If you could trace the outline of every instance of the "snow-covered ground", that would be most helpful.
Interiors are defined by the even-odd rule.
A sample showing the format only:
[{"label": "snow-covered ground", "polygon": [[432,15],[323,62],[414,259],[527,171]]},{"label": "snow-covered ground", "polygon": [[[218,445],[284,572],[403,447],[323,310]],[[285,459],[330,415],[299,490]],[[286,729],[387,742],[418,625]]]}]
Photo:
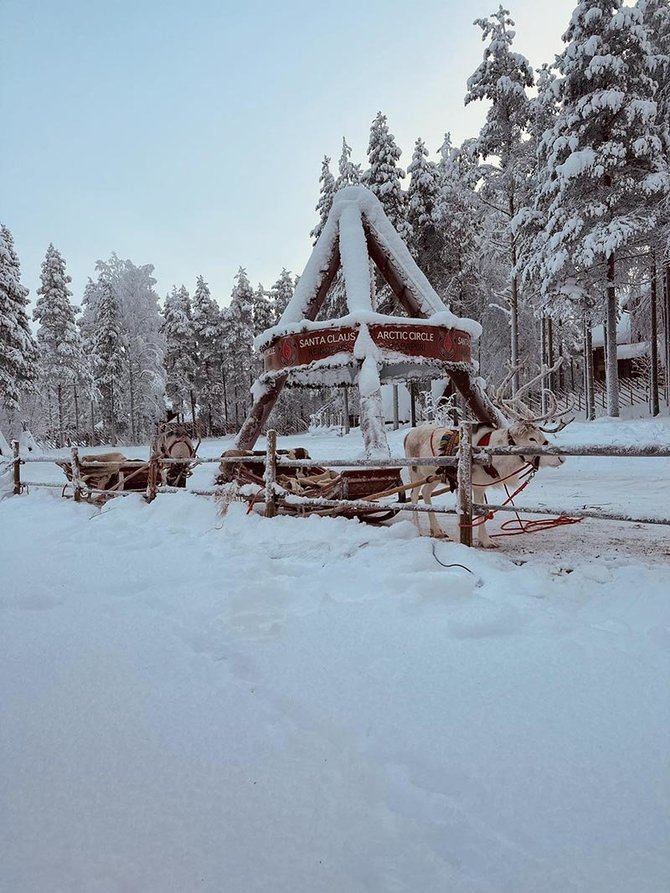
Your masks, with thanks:
[{"label": "snow-covered ground", "polygon": [[[4,816],[0,860],[0,890],[15,893],[334,891],[448,891],[452,893],[660,893],[670,886],[669,820],[670,528],[597,521],[504,540],[495,554],[419,537],[406,517],[382,528],[328,517],[262,519],[235,503],[223,520],[210,500],[185,493],[160,497],[148,506],[137,495],[111,501],[102,511],[58,498],[57,491],[36,491],[0,502],[0,759]],[[526,505],[592,506],[669,518],[670,459],[570,459],[561,469],[543,471],[523,495]],[[560,443],[670,443],[668,419],[655,422],[601,422],[569,426]],[[355,435],[293,438],[318,458],[360,455],[361,443]],[[27,465],[22,472],[34,480],[60,480],[56,467]],[[189,484],[209,487],[215,466],[202,466]],[[222,442],[206,442],[200,453],[217,456]],[[398,453],[403,431],[391,439]]]}]

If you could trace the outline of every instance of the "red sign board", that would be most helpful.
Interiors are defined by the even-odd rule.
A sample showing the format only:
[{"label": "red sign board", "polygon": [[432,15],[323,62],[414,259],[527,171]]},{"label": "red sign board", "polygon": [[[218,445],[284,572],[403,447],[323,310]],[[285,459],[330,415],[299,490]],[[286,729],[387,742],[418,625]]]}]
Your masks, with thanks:
[{"label": "red sign board", "polygon": [[[449,362],[469,363],[471,359],[471,336],[463,331],[439,326],[408,324],[383,323],[369,325],[370,336],[375,344],[384,349],[409,356]],[[341,352],[352,353],[358,333],[358,328],[350,327],[325,328],[278,337],[263,353],[265,371],[281,370],[305,365]]]}]

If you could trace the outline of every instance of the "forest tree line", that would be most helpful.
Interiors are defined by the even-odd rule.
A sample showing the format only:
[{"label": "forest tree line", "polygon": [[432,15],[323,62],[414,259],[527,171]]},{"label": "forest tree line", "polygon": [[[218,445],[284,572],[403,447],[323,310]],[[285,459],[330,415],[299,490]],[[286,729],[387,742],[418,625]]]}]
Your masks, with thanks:
[{"label": "forest tree line", "polygon": [[[486,119],[479,134],[456,147],[448,134],[434,156],[418,137],[405,170],[400,163],[402,153],[381,111],[371,124],[366,166],[354,160],[345,138],[337,165],[327,155],[322,162],[313,242],[318,239],[338,189],[361,182],[374,192],[433,286],[455,313],[479,320],[485,329],[477,352],[482,374],[494,382],[514,367],[513,389],[542,362],[566,361],[551,385],[585,390],[587,417],[595,415],[592,329],[604,325],[607,412],[619,415],[617,329],[622,313],[635,313],[638,337],[648,344],[652,414],[659,411],[659,373],[666,376],[670,360],[670,8],[665,0],[642,0],[625,7],[620,0],[584,0],[577,4],[563,37],[564,49],[553,61],[536,68],[516,49],[514,23],[504,8],[477,22],[484,45],[483,60],[467,81],[465,103],[486,102]],[[250,406],[250,385],[261,368],[252,338],[279,319],[292,293],[296,277],[284,268],[272,287],[252,286],[244,267],[239,269],[226,307],[199,275],[192,291],[175,286],[160,304],[151,265],[138,266],[115,256],[98,262],[77,307],[73,302],[64,258],[52,244],[47,248],[33,312],[37,329],[34,337],[27,316],[28,300],[10,230],[0,229],[0,398],[9,421],[20,417],[58,441],[85,430],[134,441],[145,440],[168,405],[188,418],[194,409],[203,433],[237,430]],[[298,430],[328,394],[319,390],[283,394],[276,422],[281,431]],[[338,315],[345,312],[343,282],[336,278],[321,315]],[[381,312],[402,313],[380,282],[376,304]]]}]

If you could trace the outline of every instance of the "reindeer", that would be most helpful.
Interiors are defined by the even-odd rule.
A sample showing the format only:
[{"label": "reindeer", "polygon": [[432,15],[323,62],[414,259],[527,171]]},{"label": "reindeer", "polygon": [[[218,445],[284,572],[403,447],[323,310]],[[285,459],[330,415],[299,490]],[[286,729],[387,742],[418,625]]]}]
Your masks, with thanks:
[{"label": "reindeer", "polygon": [[167,484],[178,487],[185,487],[187,478],[190,472],[190,462],[196,457],[197,449],[183,426],[171,424],[159,433],[156,439],[153,452],[160,458],[181,459],[184,463],[161,465],[161,481],[163,485]]},{"label": "reindeer", "polygon": [[[495,446],[545,446],[549,444],[545,434],[559,432],[569,423],[562,418],[573,409],[572,405],[559,414],[555,397],[551,391],[544,391],[549,401],[548,411],[542,415],[535,415],[520,399],[536,382],[558,367],[560,360],[551,370],[543,369],[540,374],[523,386],[511,400],[503,396],[515,370],[511,371],[492,398],[511,423],[498,428],[482,423],[473,424],[473,447]],[[542,467],[558,467],[564,463],[563,457],[555,456],[530,457],[518,456],[493,456],[489,465],[484,466],[476,464],[472,467],[473,501],[480,504],[484,503],[487,488],[505,485],[515,490],[523,480],[524,472],[530,473]],[[458,429],[424,425],[410,430],[403,441],[407,458],[428,458],[432,456],[455,455],[458,442]],[[410,466],[410,483],[416,483],[411,492],[411,502],[416,505],[420,491],[426,505],[432,505],[431,494],[436,487],[447,482],[452,490],[456,489],[455,469],[423,466]],[[493,548],[497,545],[491,540],[483,520],[476,527],[479,547]],[[428,512],[431,535],[449,539],[433,512]],[[413,514],[417,528],[421,531],[419,512]]]}]

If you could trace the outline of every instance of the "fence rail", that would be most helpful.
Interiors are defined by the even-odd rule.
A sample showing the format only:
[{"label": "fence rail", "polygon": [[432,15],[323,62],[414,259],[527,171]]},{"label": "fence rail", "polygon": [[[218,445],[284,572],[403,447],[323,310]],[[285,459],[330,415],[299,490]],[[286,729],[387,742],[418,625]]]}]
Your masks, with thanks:
[{"label": "fence rail", "polygon": [[[371,511],[449,514],[458,516],[460,542],[472,546],[472,520],[492,512],[519,512],[541,515],[569,515],[575,517],[670,526],[670,520],[597,510],[538,506],[533,507],[474,503],[472,489],[472,471],[474,465],[489,465],[494,456],[534,457],[539,456],[646,458],[670,458],[670,446],[647,445],[635,446],[590,445],[586,446],[489,446],[481,448],[472,445],[472,424],[464,421],[460,427],[458,456],[415,458],[408,457],[322,460],[290,458],[276,451],[276,432],[268,431],[266,452],[250,456],[198,457],[190,461],[191,467],[208,464],[239,465],[257,464],[263,467],[265,487],[258,491],[264,494],[266,516],[271,517],[282,507],[322,510],[339,509],[353,514]],[[277,481],[277,464],[284,460],[295,468],[404,468],[408,467],[457,468],[458,496],[456,509],[439,505],[421,505],[403,502],[386,502],[368,498],[352,500],[311,497],[290,492]],[[63,457],[19,456],[19,441],[13,441],[13,492],[17,495],[28,486],[62,489],[65,485],[49,482],[21,481],[20,465],[35,463],[63,463]],[[71,449],[75,498],[80,498],[82,493],[109,496],[129,496],[132,491],[98,489],[85,485],[79,476],[79,457],[77,447]],[[162,464],[184,464],[184,460],[150,456],[146,463],[155,460]],[[156,485],[154,493],[180,493],[180,487]],[[220,489],[194,489],[187,491],[198,495],[211,496],[220,493]],[[118,466],[119,462],[99,462],[96,467]]]}]

